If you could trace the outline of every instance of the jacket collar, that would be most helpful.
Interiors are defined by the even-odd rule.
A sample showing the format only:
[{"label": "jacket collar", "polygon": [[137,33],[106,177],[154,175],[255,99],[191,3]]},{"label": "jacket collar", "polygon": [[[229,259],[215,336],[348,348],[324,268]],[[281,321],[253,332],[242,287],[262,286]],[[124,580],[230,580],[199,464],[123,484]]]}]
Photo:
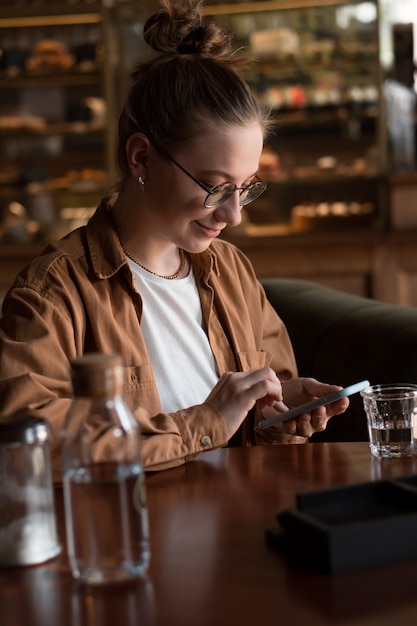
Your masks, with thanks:
[{"label": "jacket collar", "polygon": [[127,262],[111,217],[112,198],[104,198],[87,224],[86,231],[87,244],[89,251],[93,270],[97,277],[103,279],[108,278],[117,273],[122,266]]}]

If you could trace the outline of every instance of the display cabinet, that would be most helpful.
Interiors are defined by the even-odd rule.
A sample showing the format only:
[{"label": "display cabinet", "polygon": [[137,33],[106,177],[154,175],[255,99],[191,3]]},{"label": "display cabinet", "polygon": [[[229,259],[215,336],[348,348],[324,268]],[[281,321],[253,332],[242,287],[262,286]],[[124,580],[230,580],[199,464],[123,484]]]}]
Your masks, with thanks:
[{"label": "display cabinet", "polygon": [[[260,176],[268,181],[268,191],[246,209],[243,228],[248,235],[314,231],[332,231],[341,229],[374,228],[386,224],[388,208],[388,195],[385,184],[386,164],[386,142],[381,94],[381,73],[379,59],[378,1],[363,2],[340,0],[291,0],[223,3],[208,0],[203,7],[208,20],[212,18],[233,33],[235,42],[245,48],[254,59],[246,73],[247,80],[276,121],[276,131],[266,146],[260,164]],[[155,2],[138,3],[120,0],[114,3],[114,23],[119,54],[118,65],[118,80],[124,81],[135,62],[145,53],[141,35],[144,20],[156,6]],[[122,81],[116,92],[123,93],[125,85]]]},{"label": "display cabinet", "polygon": [[9,242],[25,242],[41,237],[53,237],[61,233],[67,215],[67,227],[74,224],[77,219],[83,220],[109,184],[108,99],[106,91],[102,7],[99,1],[58,2],[52,1],[17,1],[12,3],[2,2],[0,9],[0,87],[2,96],[0,102],[0,200],[1,217],[0,234]]},{"label": "display cabinet", "polygon": [[[245,76],[275,120],[277,129],[263,152],[259,173],[269,183],[267,192],[246,209],[242,228],[248,236],[254,235],[382,227],[388,222],[389,196],[386,186],[386,142],[381,93],[377,0],[364,2],[341,0],[285,0],[225,3],[208,0],[203,7],[208,20],[212,18],[232,32],[236,42],[246,48],[254,59]],[[12,238],[33,238],[33,233],[22,228],[18,214],[22,205],[41,227],[58,213],[69,217],[66,229],[84,218],[114,180],[113,154],[116,137],[116,120],[132,67],[148,53],[141,34],[145,20],[158,6],[157,0],[60,0],[16,0],[25,6],[20,16],[14,1],[0,6],[0,83],[2,94],[0,105],[0,219],[0,237],[5,228]],[[52,228],[51,237],[61,232]]]},{"label": "display cabinet", "polygon": [[326,3],[303,0],[290,2],[259,2],[224,4],[217,3],[206,7],[206,13],[234,33],[236,38],[256,59],[247,74],[247,79],[266,107],[270,108],[277,124],[276,133],[265,149],[261,162],[260,175],[269,181],[269,193],[253,207],[248,208],[248,230],[253,233],[260,232],[256,225],[275,222],[292,232],[326,231],[353,228],[370,228],[385,221],[387,209],[384,190],[385,156],[380,88],[381,84],[378,37],[378,7],[376,2],[350,2],[335,0]]}]

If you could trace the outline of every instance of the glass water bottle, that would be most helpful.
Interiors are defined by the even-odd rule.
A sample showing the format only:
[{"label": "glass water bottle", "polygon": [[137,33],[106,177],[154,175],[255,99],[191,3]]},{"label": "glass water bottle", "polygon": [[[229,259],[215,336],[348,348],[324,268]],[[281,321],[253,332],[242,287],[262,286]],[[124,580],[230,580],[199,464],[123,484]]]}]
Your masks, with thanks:
[{"label": "glass water bottle", "polygon": [[145,479],[141,458],[140,428],[122,397],[124,369],[120,355],[92,353],[72,361],[72,376],[74,399],[68,415],[63,435],[64,493],[68,554],[74,577],[90,584],[124,581],[144,575],[148,567],[150,556],[148,520],[145,493]]}]

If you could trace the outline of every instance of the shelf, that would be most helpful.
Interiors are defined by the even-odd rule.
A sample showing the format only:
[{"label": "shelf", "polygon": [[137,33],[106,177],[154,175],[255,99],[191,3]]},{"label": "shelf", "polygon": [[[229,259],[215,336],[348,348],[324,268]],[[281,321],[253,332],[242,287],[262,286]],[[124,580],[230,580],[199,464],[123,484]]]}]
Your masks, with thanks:
[{"label": "shelf", "polygon": [[14,76],[5,76],[0,75],[0,89],[17,89],[31,87],[64,86],[75,86],[94,85],[100,83],[100,73],[98,70],[85,72],[79,71],[80,72],[74,71],[64,71],[60,73],[48,73],[42,72],[30,74],[21,74]]},{"label": "shelf", "polygon": [[237,4],[227,4],[219,0],[217,5],[213,3],[204,7],[203,10],[205,15],[213,16],[218,15],[227,15],[245,13],[267,12],[272,11],[292,9],[321,8],[325,8],[341,6],[347,4],[358,4],[363,0],[353,0],[353,2],[348,2],[345,0],[280,0],[276,1],[270,0],[264,1],[260,0],[256,2],[240,2]]},{"label": "shelf", "polygon": [[282,186],[291,186],[303,184],[321,185],[329,183],[352,184],[364,181],[369,181],[378,182],[382,177],[376,173],[366,173],[360,174],[355,172],[350,174],[326,173],[316,172],[318,173],[305,176],[291,176],[280,178],[269,178],[265,175],[264,178],[268,184]]},{"label": "shelf", "polygon": [[[40,182],[34,184],[39,185],[39,192],[46,193],[55,198],[61,198],[66,199],[70,198],[80,200],[84,203],[93,201],[97,205],[103,195],[104,196],[109,189],[103,184],[96,183],[90,186],[82,185],[82,181],[76,186],[59,187],[53,188]],[[27,186],[14,186],[10,185],[0,185],[0,198],[4,200],[9,200],[16,197],[28,196],[31,194],[27,190]]]},{"label": "shelf", "polygon": [[49,3],[44,5],[36,6],[32,5],[20,7],[21,15],[17,15],[19,12],[19,7],[13,6],[0,8],[0,28],[11,28],[70,25],[101,23],[101,2],[97,1],[86,4],[82,4],[72,5],[61,2],[57,3]]},{"label": "shelf", "polygon": [[25,138],[32,136],[37,138],[40,137],[47,137],[53,135],[69,136],[73,135],[77,136],[104,132],[106,128],[105,124],[90,122],[68,122],[49,124],[38,127],[30,125],[12,128],[1,127],[1,116],[0,118],[0,136],[17,137],[25,136]]},{"label": "shelf", "polygon": [[335,124],[341,124],[352,118],[362,120],[376,120],[378,116],[377,104],[365,104],[359,103],[353,104],[349,103],[332,106],[303,107],[291,108],[286,107],[280,108],[274,108],[272,111],[279,121],[281,126],[287,127],[292,126],[296,127],[313,126]]},{"label": "shelf", "polygon": [[[282,66],[280,62],[275,63],[268,63],[267,68],[263,64],[245,71],[245,76],[248,81],[252,83],[271,83],[278,86],[288,85],[299,86],[305,89],[311,88],[315,84],[321,84],[327,73],[338,73],[342,78],[338,87],[341,89],[348,89],[354,86],[366,87],[378,83],[379,78],[377,69],[372,66],[372,60],[366,60],[354,64],[349,62],[340,63],[335,61],[333,65],[319,65],[315,63],[289,62]],[[374,64],[377,63],[377,57],[375,57]]]},{"label": "shelf", "polygon": [[396,173],[390,174],[389,179],[390,185],[394,187],[397,186],[417,186],[417,171],[409,171],[411,172]]}]

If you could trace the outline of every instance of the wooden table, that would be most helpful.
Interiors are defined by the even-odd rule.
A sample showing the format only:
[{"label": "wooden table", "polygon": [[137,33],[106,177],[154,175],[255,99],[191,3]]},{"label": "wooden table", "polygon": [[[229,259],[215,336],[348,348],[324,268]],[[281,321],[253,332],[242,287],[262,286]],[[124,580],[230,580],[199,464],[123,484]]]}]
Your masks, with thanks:
[{"label": "wooden table", "polygon": [[[260,626],[312,626],[332,624],[363,626],[414,626],[417,622],[417,561],[333,576],[312,573],[297,566],[283,554],[270,548],[265,541],[265,528],[275,525],[275,516],[278,511],[295,505],[295,495],[299,492],[409,474],[417,472],[417,459],[379,462],[371,458],[366,443],[319,443],[315,444],[223,449],[207,452],[183,467],[148,475],[147,483],[152,542],[152,562],[148,580],[120,587],[87,589],[72,580],[65,551],[53,561],[34,567],[0,570],[0,626]],[[57,488],[57,506],[60,537],[64,543],[62,492]]]}]

